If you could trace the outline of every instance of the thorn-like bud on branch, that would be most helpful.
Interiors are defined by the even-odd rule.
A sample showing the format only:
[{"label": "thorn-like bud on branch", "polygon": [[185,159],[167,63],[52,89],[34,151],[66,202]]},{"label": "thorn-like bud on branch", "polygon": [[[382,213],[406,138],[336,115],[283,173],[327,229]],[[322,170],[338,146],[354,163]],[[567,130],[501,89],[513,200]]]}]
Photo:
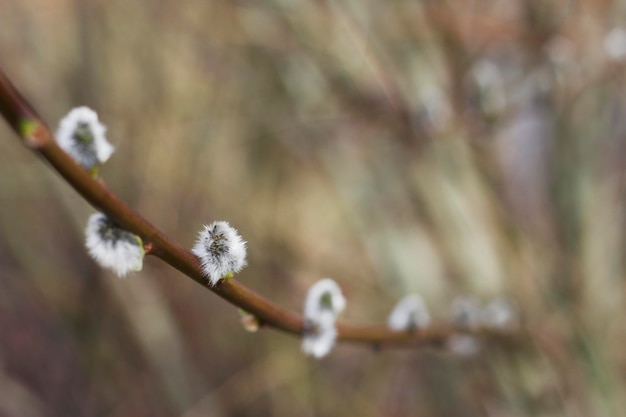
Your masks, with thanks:
[{"label": "thorn-like bud on branch", "polygon": [[388,320],[388,327],[393,330],[398,331],[410,331],[425,328],[430,322],[430,316],[427,308],[422,298],[416,294],[410,294],[401,299],[396,305],[390,314]]},{"label": "thorn-like bud on branch", "polygon": [[200,232],[192,251],[199,259],[205,276],[208,278],[211,285],[215,285],[219,280],[241,271],[246,265],[246,243],[234,228],[224,221],[219,221],[203,227],[205,228]]},{"label": "thorn-like bud on branch", "polygon": [[245,330],[249,332],[257,332],[260,327],[260,323],[257,317],[246,311],[242,309],[238,309],[240,321]]},{"label": "thorn-like bud on branch", "polygon": [[86,229],[86,246],[90,255],[97,263],[103,267],[112,269],[116,272],[118,276],[122,277],[131,271],[139,271],[142,269],[144,253],[143,243],[140,237],[132,233],[122,229],[114,222],[105,215],[100,213],[97,213],[90,216]]},{"label": "thorn-like bud on branch", "polygon": [[474,297],[462,296],[454,299],[451,306],[452,319],[455,325],[470,329],[476,328],[480,324],[481,314],[481,308],[479,300]]},{"label": "thorn-like bud on branch", "polygon": [[320,358],[329,353],[335,342],[337,335],[335,323],[338,316],[345,308],[346,301],[339,287],[333,279],[326,278],[316,282],[309,290],[305,302],[304,311],[305,325],[302,348],[305,354]]},{"label": "thorn-like bud on branch", "polygon": [[106,128],[99,122],[97,114],[92,110],[87,107],[79,107],[70,111],[60,122],[56,136],[56,140],[59,146],[82,166],[89,170],[95,170],[100,165],[107,161],[115,149],[107,140],[105,136]]}]

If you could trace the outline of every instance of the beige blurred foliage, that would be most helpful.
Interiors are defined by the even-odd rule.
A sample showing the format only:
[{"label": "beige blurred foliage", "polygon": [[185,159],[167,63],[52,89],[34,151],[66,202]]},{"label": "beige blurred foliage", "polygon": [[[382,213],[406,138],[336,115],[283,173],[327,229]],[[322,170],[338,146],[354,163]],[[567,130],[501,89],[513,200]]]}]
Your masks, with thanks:
[{"label": "beige blurred foliage", "polygon": [[147,259],[143,271],[121,280],[97,267],[83,249],[83,228],[92,209],[54,173],[19,143],[4,123],[0,129],[0,415],[51,416],[348,415],[371,416],[614,416],[623,414],[625,389],[624,262],[625,63],[606,53],[603,40],[613,27],[625,26],[626,3],[606,1],[310,1],[294,0],[242,1],[0,0],[0,64],[53,128],[71,108],[85,104],[98,112],[117,150],[100,175],[130,205],[188,248],[203,224],[226,219],[249,241],[249,265],[237,278],[282,306],[300,310],[307,287],[324,276],[334,277],[348,297],[346,320],[383,323],[396,301],[409,292],[422,293],[436,321],[447,321],[451,299],[468,293],[486,300],[503,294],[515,301],[535,336],[531,351],[520,355],[488,349],[476,357],[464,359],[434,351],[377,351],[363,346],[341,345],[319,363],[301,355],[299,340],[268,329],[249,334],[240,326],[237,310],[156,259]]}]

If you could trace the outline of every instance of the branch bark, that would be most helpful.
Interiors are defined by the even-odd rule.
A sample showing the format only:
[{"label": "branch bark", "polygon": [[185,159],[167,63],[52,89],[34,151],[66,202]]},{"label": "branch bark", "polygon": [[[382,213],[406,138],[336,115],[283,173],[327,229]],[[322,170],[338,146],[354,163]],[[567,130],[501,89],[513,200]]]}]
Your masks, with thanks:
[{"label": "branch bark", "polygon": [[[101,182],[96,180],[57,145],[48,126],[15,87],[0,68],[0,111],[7,122],[28,147],[37,153],[44,159],[87,201],[98,210],[105,214],[127,230],[141,237],[145,244],[151,245],[151,253],[207,289],[215,293],[232,304],[254,315],[262,325],[299,336],[303,333],[304,321],[300,314],[283,308],[248,288],[234,278],[220,280],[215,286],[209,286],[208,281],[202,274],[199,260],[189,251],[129,207]],[[442,346],[449,337],[461,330],[450,326],[432,326],[423,330],[400,332],[392,331],[381,325],[369,326],[337,323],[338,339],[342,341],[369,344],[376,347],[395,346]],[[519,337],[516,333],[490,331],[483,328],[478,335],[506,342]]]}]

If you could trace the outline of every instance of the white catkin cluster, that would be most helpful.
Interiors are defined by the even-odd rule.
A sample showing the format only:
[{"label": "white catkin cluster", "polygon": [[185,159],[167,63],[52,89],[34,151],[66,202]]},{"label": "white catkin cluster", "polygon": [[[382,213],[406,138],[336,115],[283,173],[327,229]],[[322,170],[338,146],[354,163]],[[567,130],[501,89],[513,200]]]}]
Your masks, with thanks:
[{"label": "white catkin cluster", "polygon": [[335,324],[338,316],[345,308],[346,301],[339,287],[333,279],[326,278],[316,282],[309,290],[305,302],[304,311],[304,315],[306,326],[303,339],[302,348],[305,354],[320,358],[328,354],[334,345],[337,336],[337,332]]},{"label": "white catkin cluster", "polygon": [[91,170],[107,161],[115,149],[107,140],[105,136],[106,128],[99,122],[97,114],[92,110],[87,107],[78,107],[70,111],[60,122],[56,135],[56,140],[59,146],[75,160],[85,168]]},{"label": "white catkin cluster", "polygon": [[475,328],[480,325],[481,317],[481,307],[480,302],[477,298],[469,296],[459,296],[452,301],[451,308],[452,319],[455,325],[467,328]]},{"label": "white catkin cluster", "polygon": [[[496,330],[505,330],[514,328],[519,326],[520,321],[515,307],[510,301],[503,297],[496,298],[483,307],[476,297],[457,297],[452,304],[452,317],[453,321],[457,326],[472,330],[480,328]],[[477,337],[469,334],[461,333],[451,336],[447,341],[447,346],[449,350],[458,355],[467,357],[475,355],[481,350],[481,344]]]},{"label": "white catkin cluster", "polygon": [[234,228],[224,221],[217,221],[207,226],[200,232],[192,251],[200,260],[204,274],[208,278],[211,285],[215,285],[219,280],[233,273],[237,273],[243,269],[246,265],[246,243]]},{"label": "white catkin cluster", "polygon": [[483,307],[477,298],[469,296],[462,296],[454,299],[451,306],[452,314],[452,320],[457,326],[472,329],[480,327],[495,329],[502,329],[514,327],[518,325],[518,316],[515,307],[510,301],[503,297],[496,298]]},{"label": "white catkin cluster", "polygon": [[400,300],[393,309],[388,318],[388,327],[393,330],[398,331],[407,331],[425,328],[430,322],[430,316],[427,308],[422,298],[416,294],[409,294]]},{"label": "white catkin cluster", "polygon": [[89,218],[85,232],[86,234],[86,246],[90,255],[97,263],[103,267],[112,269],[116,272],[118,276],[122,277],[131,271],[138,271],[142,269],[144,253],[143,244],[141,238],[131,233],[120,228],[104,214],[96,213]]}]

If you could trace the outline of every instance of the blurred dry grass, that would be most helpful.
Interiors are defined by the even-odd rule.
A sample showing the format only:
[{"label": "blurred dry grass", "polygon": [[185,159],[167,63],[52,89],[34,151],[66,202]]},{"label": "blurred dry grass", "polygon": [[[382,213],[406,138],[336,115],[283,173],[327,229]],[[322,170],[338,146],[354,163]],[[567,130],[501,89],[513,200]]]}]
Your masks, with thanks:
[{"label": "blurred dry grass", "polygon": [[229,2],[0,0],[0,55],[3,67],[52,126],[72,107],[85,104],[98,111],[118,149],[101,174],[129,204],[188,247],[202,224],[219,218],[232,222],[249,242],[249,266],[238,278],[282,305],[298,310],[307,287],[322,276],[334,276],[348,295],[348,320],[381,322],[398,298],[410,290],[424,295],[435,317],[445,319],[451,298],[463,294],[512,296],[543,336],[524,357],[491,351],[468,361],[433,352],[376,352],[343,344],[319,364],[302,357],[297,340],[272,331],[249,334],[239,328],[236,310],[158,261],[150,259],[142,272],[122,281],[96,267],[83,250],[83,226],[92,209],[20,144],[3,123],[0,131],[0,415],[43,416],[357,415],[362,416],[617,416],[625,409],[624,242],[624,158],[626,154],[624,63],[607,58],[603,39],[614,26],[625,25],[626,3],[605,1],[301,1]]}]

